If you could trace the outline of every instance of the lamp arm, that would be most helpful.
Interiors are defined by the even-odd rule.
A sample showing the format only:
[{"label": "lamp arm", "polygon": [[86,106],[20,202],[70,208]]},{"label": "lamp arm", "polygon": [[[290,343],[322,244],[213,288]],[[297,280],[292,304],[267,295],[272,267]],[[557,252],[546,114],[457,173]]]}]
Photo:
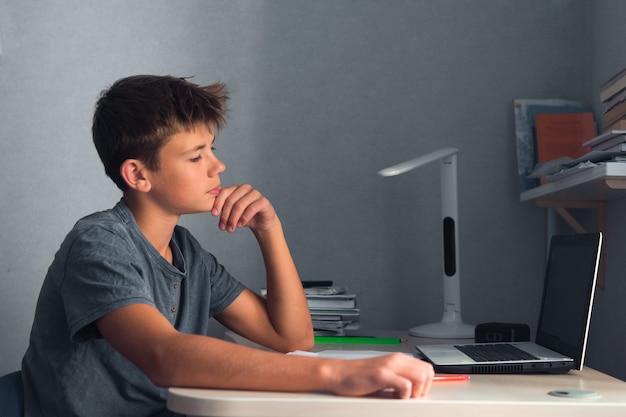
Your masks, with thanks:
[{"label": "lamp arm", "polygon": [[377,174],[384,176],[396,176],[433,162],[446,158],[457,153],[458,149],[450,147],[437,150],[430,153],[396,165],[380,170]]}]

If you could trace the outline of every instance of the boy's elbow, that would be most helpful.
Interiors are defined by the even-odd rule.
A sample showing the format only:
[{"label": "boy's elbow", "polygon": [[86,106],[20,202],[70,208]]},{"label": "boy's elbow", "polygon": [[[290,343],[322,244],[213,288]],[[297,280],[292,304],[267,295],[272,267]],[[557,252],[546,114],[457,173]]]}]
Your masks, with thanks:
[{"label": "boy's elbow", "polygon": [[310,340],[307,340],[302,346],[299,350],[308,351],[312,350],[314,348],[314,344],[315,344],[313,336],[311,336]]},{"label": "boy's elbow", "polygon": [[290,350],[291,351],[299,350],[304,351],[310,351],[314,346],[314,339],[312,334],[310,338],[308,337],[304,339],[298,341]]},{"label": "boy's elbow", "polygon": [[148,352],[139,367],[141,370],[155,386],[162,387],[168,387],[176,385],[175,364],[172,363],[171,356],[167,353],[166,349],[154,348]]},{"label": "boy's elbow", "polygon": [[314,334],[312,328],[311,331],[297,338],[292,339],[287,341],[283,350],[286,352],[295,351],[297,350],[306,351],[313,349],[314,345]]},{"label": "boy's elbow", "polygon": [[314,336],[314,332],[311,328],[311,331],[307,334],[306,338],[302,341],[303,344],[300,350],[302,350],[308,351],[314,348],[315,342]]},{"label": "boy's elbow", "polygon": [[152,343],[148,342],[141,348],[121,350],[116,350],[124,357],[151,381],[155,385],[161,387],[172,386],[172,381],[175,376],[176,364],[171,361],[178,356],[169,353],[170,349],[167,345],[161,341],[156,341],[152,340]]}]

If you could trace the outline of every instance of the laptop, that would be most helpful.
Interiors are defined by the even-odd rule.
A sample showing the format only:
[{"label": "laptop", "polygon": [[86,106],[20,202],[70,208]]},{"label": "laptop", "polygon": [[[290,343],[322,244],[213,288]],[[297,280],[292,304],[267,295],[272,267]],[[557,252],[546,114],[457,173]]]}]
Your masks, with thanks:
[{"label": "laptop", "polygon": [[[556,235],[551,238],[546,268],[542,300],[536,334],[535,342],[511,342],[431,345],[416,345],[417,350],[422,354],[424,359],[432,363],[436,372],[449,373],[484,374],[555,373],[565,373],[572,369],[582,369],[584,360],[599,262],[602,239],[602,233],[584,233],[572,235]],[[483,350],[498,350],[513,351],[496,358],[487,353],[475,352]]]}]

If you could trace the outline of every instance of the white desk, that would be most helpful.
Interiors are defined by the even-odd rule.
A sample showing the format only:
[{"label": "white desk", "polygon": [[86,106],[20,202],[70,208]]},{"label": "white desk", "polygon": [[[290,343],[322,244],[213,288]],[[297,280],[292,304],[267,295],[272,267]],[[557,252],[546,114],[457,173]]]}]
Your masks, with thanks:
[{"label": "white desk", "polygon": [[[626,383],[589,368],[582,371],[573,371],[564,375],[472,375],[469,382],[435,382],[427,398],[406,400],[395,400],[384,396],[351,398],[322,393],[289,393],[178,388],[169,388],[168,409],[191,416],[237,417],[342,417],[351,416],[368,417],[393,416],[397,417],[438,416],[481,416],[532,417],[565,415],[569,417],[584,416],[626,416]],[[441,342],[433,339],[420,339],[406,336],[407,341],[399,345],[339,345],[331,344],[316,346],[316,350],[337,349],[385,350],[414,352],[413,346],[418,343]],[[596,391],[600,397],[582,399],[562,398],[549,395],[550,390],[579,389]],[[393,332],[396,336],[402,332]]]}]

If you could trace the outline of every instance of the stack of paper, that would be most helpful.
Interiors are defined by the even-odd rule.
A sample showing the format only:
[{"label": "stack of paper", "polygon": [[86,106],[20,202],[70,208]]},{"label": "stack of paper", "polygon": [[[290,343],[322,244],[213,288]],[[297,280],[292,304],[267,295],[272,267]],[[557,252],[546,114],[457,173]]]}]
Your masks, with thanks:
[{"label": "stack of paper", "polygon": [[323,287],[312,287],[304,289],[310,311],[316,336],[328,334],[337,335],[343,335],[347,329],[354,329],[358,328],[360,312],[357,306],[356,295],[348,292],[346,286],[327,286]]},{"label": "stack of paper", "polygon": [[[357,307],[357,299],[356,294],[348,292],[347,287],[334,285],[330,285],[316,286],[311,286],[305,285],[304,290],[310,312],[314,330],[316,335],[344,335],[347,330],[359,329],[360,311]],[[263,287],[261,294],[266,297],[267,290]]]},{"label": "stack of paper", "polygon": [[626,130],[613,130],[604,133],[582,144],[589,147],[595,151],[620,152],[626,151]]}]

